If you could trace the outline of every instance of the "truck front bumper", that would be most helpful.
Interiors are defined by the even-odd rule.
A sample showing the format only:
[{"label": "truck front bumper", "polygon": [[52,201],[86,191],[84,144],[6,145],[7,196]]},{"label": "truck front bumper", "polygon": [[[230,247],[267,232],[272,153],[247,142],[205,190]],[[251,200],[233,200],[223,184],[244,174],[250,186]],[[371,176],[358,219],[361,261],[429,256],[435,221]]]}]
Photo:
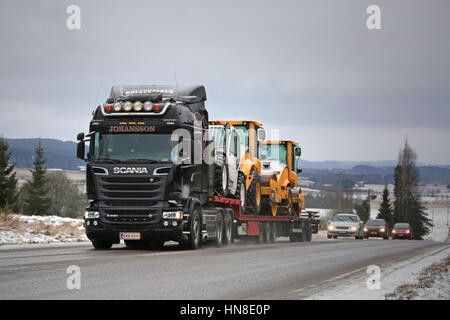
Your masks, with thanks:
[{"label": "truck front bumper", "polygon": [[[120,243],[120,233],[125,232],[140,233],[140,240],[146,241],[159,240],[167,241],[171,240],[176,241],[185,240],[187,227],[187,221],[179,220],[166,220],[156,224],[105,224],[98,220],[97,221],[97,225],[94,225],[94,219],[86,219],[85,223],[86,233],[87,237],[91,240],[102,240],[114,243]],[[177,225],[173,225],[175,221]]]}]

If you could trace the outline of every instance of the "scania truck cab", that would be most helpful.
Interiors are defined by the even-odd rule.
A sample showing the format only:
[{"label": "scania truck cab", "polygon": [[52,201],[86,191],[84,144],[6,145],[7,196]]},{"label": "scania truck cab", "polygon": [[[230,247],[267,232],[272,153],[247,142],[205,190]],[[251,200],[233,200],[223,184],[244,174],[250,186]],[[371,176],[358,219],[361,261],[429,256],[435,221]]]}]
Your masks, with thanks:
[{"label": "scania truck cab", "polygon": [[[117,86],[112,88],[110,96],[105,103],[96,108],[86,136],[82,133],[78,135],[78,157],[87,161],[86,175],[87,193],[89,204],[85,217],[85,224],[87,236],[92,242],[95,248],[106,249],[123,239],[129,247],[143,242],[161,245],[168,240],[173,240],[192,248],[198,247],[205,228],[202,222],[202,208],[213,194],[214,164],[208,163],[203,157],[210,144],[215,145],[204,135],[208,127],[208,113],[204,106],[206,94],[203,86],[180,88],[168,86],[150,86]],[[85,141],[89,141],[89,149],[86,158],[85,151]]]}]

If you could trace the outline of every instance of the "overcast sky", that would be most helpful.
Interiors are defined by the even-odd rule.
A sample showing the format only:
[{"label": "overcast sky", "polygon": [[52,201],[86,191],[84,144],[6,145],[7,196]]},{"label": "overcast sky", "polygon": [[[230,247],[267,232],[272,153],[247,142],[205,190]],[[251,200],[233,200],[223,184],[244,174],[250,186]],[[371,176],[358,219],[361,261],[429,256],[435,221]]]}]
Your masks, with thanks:
[{"label": "overcast sky", "polygon": [[[301,143],[305,160],[374,160],[395,159],[406,136],[418,153],[419,161],[440,164],[450,164],[450,18],[450,1],[383,1],[377,0],[245,1],[182,0],[176,1],[120,1],[2,0],[0,4],[0,83],[2,96],[0,100],[0,133],[9,138],[28,137],[56,138],[74,141],[78,132],[87,131],[92,111],[98,104],[104,102],[113,84],[173,84],[175,71],[179,85],[205,84],[208,97],[207,106],[211,119],[253,119],[263,123],[267,129],[280,129],[280,137],[293,139]],[[81,30],[70,30],[66,27],[67,7],[73,3],[81,8]],[[368,30],[366,9],[372,3],[381,7],[381,30]]]}]

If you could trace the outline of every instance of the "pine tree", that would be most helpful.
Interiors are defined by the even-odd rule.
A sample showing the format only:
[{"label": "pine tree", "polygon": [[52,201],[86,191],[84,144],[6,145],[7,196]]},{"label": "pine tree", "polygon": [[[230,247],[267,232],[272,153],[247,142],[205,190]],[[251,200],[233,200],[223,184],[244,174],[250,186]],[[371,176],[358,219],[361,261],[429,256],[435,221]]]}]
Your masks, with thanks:
[{"label": "pine tree", "polygon": [[432,225],[431,221],[427,216],[424,208],[420,202],[420,196],[418,187],[419,181],[419,174],[415,164],[417,157],[415,151],[411,148],[406,139],[404,147],[399,154],[399,160],[394,173],[395,186],[394,191],[395,200],[394,203],[394,207],[393,222],[409,222],[413,230],[413,235],[415,239],[421,239],[430,232],[430,228]]},{"label": "pine tree", "polygon": [[383,198],[379,208],[379,214],[377,215],[377,219],[384,219],[389,226],[392,227],[393,223],[393,211],[389,197],[389,191],[386,185],[383,192]]},{"label": "pine tree", "polygon": [[361,204],[355,204],[354,207],[355,210],[358,215],[363,222],[366,223],[368,219],[369,221],[370,215],[370,199],[368,195],[367,199],[363,200]]},{"label": "pine tree", "polygon": [[15,164],[9,165],[9,161],[12,153],[7,153],[9,146],[7,142],[1,136],[0,141],[0,211],[8,208],[16,209],[17,199],[18,201],[17,182],[16,175],[14,171]]},{"label": "pine tree", "polygon": [[49,194],[50,188],[48,183],[48,179],[46,175],[45,160],[43,156],[44,150],[39,139],[38,147],[35,150],[36,157],[33,163],[34,167],[32,171],[32,180],[27,182],[24,186],[24,213],[31,215],[46,215],[49,211],[52,203]]}]

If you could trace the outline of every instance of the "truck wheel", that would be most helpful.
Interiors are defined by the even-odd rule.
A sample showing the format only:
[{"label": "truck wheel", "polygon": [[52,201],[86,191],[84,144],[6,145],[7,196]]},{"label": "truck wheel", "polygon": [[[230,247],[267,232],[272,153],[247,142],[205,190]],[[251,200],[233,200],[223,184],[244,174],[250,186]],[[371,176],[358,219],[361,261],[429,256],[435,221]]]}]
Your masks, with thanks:
[{"label": "truck wheel", "polygon": [[249,202],[247,208],[249,208],[254,214],[259,215],[261,211],[261,190],[259,177],[256,171],[255,170],[251,170],[250,174],[253,178],[250,187],[249,185],[248,194]]},{"label": "truck wheel", "polygon": [[267,243],[270,243],[271,241],[272,228],[272,224],[270,222],[266,222],[265,225],[265,234],[266,236],[264,240],[266,240],[263,242]]},{"label": "truck wheel", "polygon": [[182,246],[192,250],[194,250],[198,248],[200,244],[201,235],[202,223],[200,219],[200,215],[199,210],[198,208],[195,208],[191,217],[190,226],[190,233],[188,237],[188,241],[184,246],[182,243]]},{"label": "truck wheel", "polygon": [[219,247],[223,245],[224,226],[224,220],[222,212],[218,212],[217,214],[216,227],[216,232],[215,245]]},{"label": "truck wheel", "polygon": [[224,165],[222,166],[216,166],[215,179],[215,188],[216,190],[219,194],[220,195],[224,197],[227,195],[229,180],[228,168],[226,164],[226,160],[224,158]]},{"label": "truck wheel", "polygon": [[95,249],[102,250],[107,250],[111,248],[112,247],[112,243],[104,240],[93,240],[92,243]]},{"label": "truck wheel", "polygon": [[223,240],[224,244],[231,244],[233,241],[233,211],[229,209],[225,209],[224,220],[224,227]]}]

